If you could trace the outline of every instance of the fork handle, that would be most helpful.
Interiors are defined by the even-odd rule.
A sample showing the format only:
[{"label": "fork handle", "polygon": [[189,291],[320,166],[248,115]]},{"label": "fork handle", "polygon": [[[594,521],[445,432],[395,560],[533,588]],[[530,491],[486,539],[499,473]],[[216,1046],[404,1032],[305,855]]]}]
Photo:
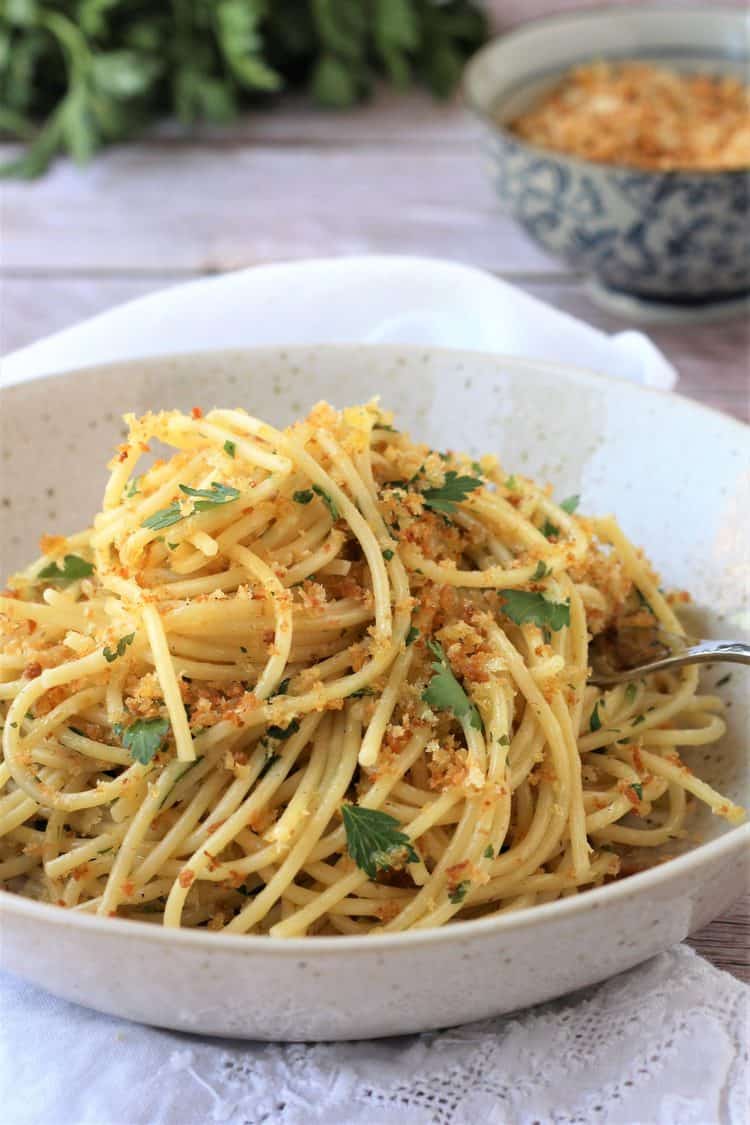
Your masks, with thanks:
[{"label": "fork handle", "polygon": [[690,664],[718,662],[730,662],[750,665],[750,645],[737,641],[711,640],[703,639],[687,648],[648,663],[615,673],[607,674],[595,674],[590,677],[589,683],[604,686],[627,682],[645,675]]}]

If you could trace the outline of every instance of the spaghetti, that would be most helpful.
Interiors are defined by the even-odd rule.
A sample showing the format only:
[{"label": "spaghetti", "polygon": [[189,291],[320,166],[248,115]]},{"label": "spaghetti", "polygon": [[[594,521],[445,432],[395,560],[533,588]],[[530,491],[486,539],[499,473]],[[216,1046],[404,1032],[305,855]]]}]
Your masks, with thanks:
[{"label": "spaghetti", "polygon": [[[0,879],[6,889],[75,910],[234,932],[294,936],[416,929],[550,901],[611,880],[638,854],[684,834],[688,804],[695,798],[734,823],[744,813],[687,769],[677,748],[714,742],[725,731],[719,698],[700,693],[694,667],[601,691],[587,683],[590,638],[627,626],[682,629],[651,568],[611,519],[586,519],[525,476],[507,476],[493,455],[478,461],[415,444],[373,404],[337,412],[322,403],[304,420],[281,432],[237,409],[128,416],[129,435],[114,458],[101,512],[85,533],[42,539],[43,555],[0,595],[0,709],[3,725],[0,801]],[[135,473],[153,441],[171,446],[171,455]]]}]

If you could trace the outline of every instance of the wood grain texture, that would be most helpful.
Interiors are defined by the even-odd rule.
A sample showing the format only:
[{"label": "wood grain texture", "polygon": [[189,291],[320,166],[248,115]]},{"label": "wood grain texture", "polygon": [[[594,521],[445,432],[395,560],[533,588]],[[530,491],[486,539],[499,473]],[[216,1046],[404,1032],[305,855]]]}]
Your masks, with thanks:
[{"label": "wood grain texture", "polygon": [[[579,278],[540,252],[500,210],[481,165],[475,127],[458,104],[437,105],[419,91],[404,98],[384,91],[376,100],[345,115],[317,110],[288,98],[273,112],[249,116],[231,129],[185,133],[169,124],[158,127],[145,142],[108,151],[83,171],[61,161],[46,178],[31,184],[0,183],[0,352],[9,351],[119,303],[193,276],[267,261],[368,252],[392,252],[437,255],[487,268],[514,280],[539,297],[612,333],[634,325],[591,305]],[[722,323],[646,329],[681,372],[681,392],[744,419],[750,414],[750,326],[741,320]],[[750,899],[745,899],[690,941],[712,963],[750,980]],[[533,15],[574,7],[574,0],[490,0],[496,26],[507,27]],[[10,154],[10,146],[0,146],[0,160]]]}]

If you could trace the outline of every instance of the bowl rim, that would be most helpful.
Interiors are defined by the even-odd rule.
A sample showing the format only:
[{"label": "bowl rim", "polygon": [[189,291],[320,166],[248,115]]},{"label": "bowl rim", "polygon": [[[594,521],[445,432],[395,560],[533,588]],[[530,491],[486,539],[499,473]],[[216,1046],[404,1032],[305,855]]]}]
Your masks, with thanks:
[{"label": "bowl rim", "polygon": [[[144,924],[128,919],[103,917],[65,909],[0,889],[0,923],[5,914],[41,924],[99,934],[144,939],[159,944],[178,945],[204,951],[285,954],[294,957],[317,955],[323,957],[356,950],[361,953],[412,950],[453,941],[479,941],[515,931],[601,909],[665,885],[710,862],[740,857],[750,846],[750,821],[727,828],[719,837],[691,848],[688,852],[623,879],[566,898],[504,914],[496,914],[444,926],[384,934],[276,938],[257,934],[236,934]],[[61,378],[91,377],[98,373],[151,364],[185,364],[208,359],[226,359],[262,352],[271,355],[318,352],[329,353],[357,351],[422,355],[427,352],[463,358],[478,365],[506,363],[517,369],[562,374],[564,378],[606,385],[612,382],[636,396],[656,395],[666,404],[674,402],[675,408],[719,419],[750,447],[750,426],[737,418],[672,391],[636,384],[631,380],[556,361],[532,359],[489,352],[411,344],[365,343],[268,345],[162,354],[99,364],[9,382],[0,388],[0,401],[9,392],[19,393],[26,383],[37,385]],[[3,960],[0,940],[0,965]]]},{"label": "bowl rim", "polygon": [[[465,64],[460,82],[459,95],[462,103],[492,134],[538,158],[550,159],[575,170],[591,172],[599,171],[604,175],[610,172],[637,174],[657,179],[673,179],[677,178],[697,180],[720,177],[743,178],[750,176],[750,166],[732,169],[651,169],[628,164],[591,160],[559,150],[538,145],[521,138],[493,116],[492,112],[472,90],[473,76],[479,65],[501,47],[522,39],[539,29],[553,30],[555,26],[572,21],[585,23],[593,18],[606,16],[610,23],[627,17],[669,15],[678,18],[684,16],[725,16],[736,20],[739,30],[750,31],[750,15],[735,7],[684,6],[666,9],[644,4],[628,5],[622,8],[617,7],[587,6],[564,12],[536,17],[491,38],[474,53]],[[559,69],[560,76],[566,74],[576,63],[572,61]],[[743,56],[750,63],[750,54],[743,52]],[[638,57],[635,51],[630,57]]]}]

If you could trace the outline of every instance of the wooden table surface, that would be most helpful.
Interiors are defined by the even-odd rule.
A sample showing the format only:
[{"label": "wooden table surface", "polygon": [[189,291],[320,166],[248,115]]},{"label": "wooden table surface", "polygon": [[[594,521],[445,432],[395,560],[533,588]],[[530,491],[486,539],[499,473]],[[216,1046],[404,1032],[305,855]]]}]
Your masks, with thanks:
[{"label": "wooden table surface", "polygon": [[[538,249],[499,209],[478,156],[475,127],[458,105],[437,105],[420,93],[398,97],[385,92],[372,103],[344,115],[316,111],[291,98],[272,113],[249,117],[231,130],[199,132],[186,137],[168,126],[142,142],[109,150],[83,170],[61,161],[44,178],[30,183],[5,182],[0,189],[0,352],[7,352],[111,306],[184,279],[270,261],[373,252],[434,255],[482,267],[611,333],[633,325],[590,304],[579,276]],[[741,418],[748,419],[750,333],[746,320],[650,328],[651,336],[680,371],[680,392]],[[745,899],[691,940],[713,963],[749,980],[750,899]],[[0,145],[0,162],[12,149]]]}]

